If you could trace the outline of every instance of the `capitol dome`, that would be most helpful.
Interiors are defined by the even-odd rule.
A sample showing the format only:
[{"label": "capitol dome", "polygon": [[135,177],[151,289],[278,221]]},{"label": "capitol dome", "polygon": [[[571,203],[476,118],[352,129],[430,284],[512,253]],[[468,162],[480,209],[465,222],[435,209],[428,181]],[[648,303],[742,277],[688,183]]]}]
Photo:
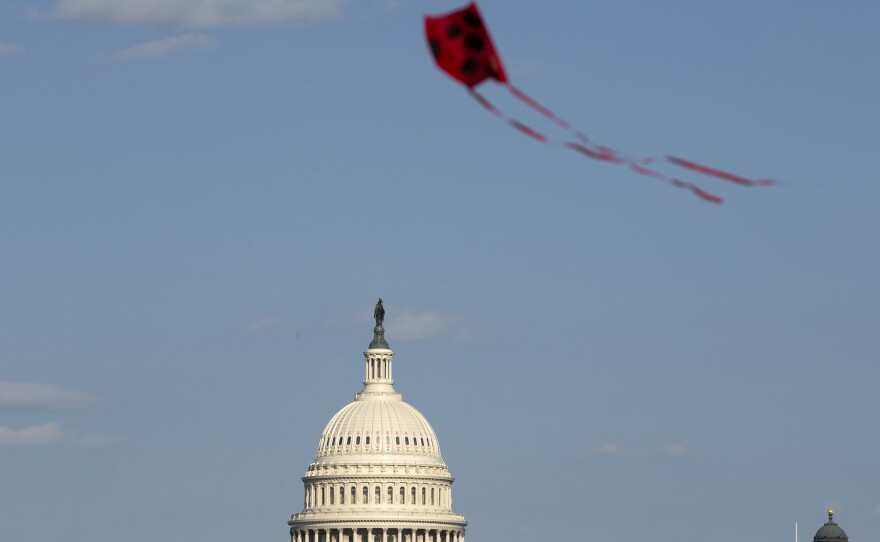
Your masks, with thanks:
[{"label": "capitol dome", "polygon": [[317,454],[317,458],[347,460],[350,455],[391,455],[406,456],[413,461],[416,457],[426,463],[442,463],[437,437],[427,420],[419,411],[398,397],[377,397],[365,396],[358,399],[341,409],[330,421],[322,433]]},{"label": "capitol dome", "polygon": [[373,339],[365,353],[364,389],[356,394],[354,401],[345,406],[333,416],[320,436],[316,457],[303,477],[304,493],[302,512],[292,514],[289,521],[291,542],[464,542],[466,520],[452,511],[452,485],[454,480],[442,458],[438,438],[426,418],[394,389],[392,363],[394,354],[384,337],[384,309],[380,300],[374,312],[376,323]]},{"label": "capitol dome", "polygon": [[828,521],[821,527],[819,529],[814,537],[814,542],[848,542],[848,537],[842,528],[833,521],[833,509],[828,509]]}]

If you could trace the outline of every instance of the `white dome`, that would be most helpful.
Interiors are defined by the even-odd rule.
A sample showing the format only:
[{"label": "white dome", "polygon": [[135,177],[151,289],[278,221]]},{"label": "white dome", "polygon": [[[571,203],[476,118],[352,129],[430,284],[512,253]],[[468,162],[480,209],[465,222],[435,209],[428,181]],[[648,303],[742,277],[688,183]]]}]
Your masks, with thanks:
[{"label": "white dome", "polygon": [[426,456],[441,459],[439,443],[435,433],[427,420],[417,409],[405,402],[398,396],[361,397],[343,408],[332,418],[323,431],[317,453],[318,458],[331,456],[372,454],[381,455],[389,455]]},{"label": "white dome", "polygon": [[336,413],[326,426],[319,441],[316,457],[302,478],[304,490],[303,511],[291,514],[289,522],[291,542],[462,542],[467,521],[452,510],[452,485],[454,480],[442,459],[436,434],[424,416],[414,407],[406,403],[394,389],[392,361],[394,353],[388,347],[378,313],[374,337],[365,355],[365,372],[364,387],[351,402]]}]

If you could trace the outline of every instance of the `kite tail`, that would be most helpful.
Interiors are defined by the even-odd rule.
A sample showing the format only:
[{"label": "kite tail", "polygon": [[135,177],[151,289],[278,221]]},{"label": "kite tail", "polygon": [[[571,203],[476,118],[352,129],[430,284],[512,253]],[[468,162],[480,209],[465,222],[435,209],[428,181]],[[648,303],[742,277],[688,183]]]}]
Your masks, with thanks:
[{"label": "kite tail", "polygon": [[[738,184],[744,186],[769,186],[779,184],[778,182],[770,179],[751,180],[734,174],[675,157],[667,156],[666,160],[671,163],[690,170]],[[584,145],[593,145],[590,139],[576,128],[512,84],[508,82],[504,84],[515,97],[560,127],[570,132]],[[635,160],[605,147],[598,147],[600,156],[594,156],[574,147],[569,147],[588,156],[602,160],[618,163],[628,162],[635,172],[646,174],[645,170],[636,164]],[[673,178],[654,172],[647,175],[670,183]],[[654,162],[656,158],[645,158],[640,161],[645,164]],[[689,183],[685,183],[692,189],[697,188]],[[701,198],[704,194],[697,193]],[[610,157],[617,156],[616,160]]]},{"label": "kite tail", "polygon": [[535,140],[544,143],[549,143],[549,138],[536,130],[516,120],[509,117],[502,112],[484,97],[472,88],[468,88],[469,92],[474,99],[478,101],[482,106],[494,115],[516,129]]},{"label": "kite tail", "polygon": [[720,204],[724,201],[718,196],[706,192],[694,184],[682,181],[676,178],[666,176],[658,171],[642,166],[654,161],[651,157],[640,162],[609,147],[594,145],[586,141],[582,143],[568,141],[564,142],[551,141],[547,136],[521,122],[507,116],[487,99],[472,88],[468,88],[469,92],[474,99],[488,111],[501,120],[533,139],[542,143],[562,146],[579,153],[589,158],[610,163],[628,165],[635,172],[661,181],[675,187],[688,190],[705,201],[716,204]]},{"label": "kite tail", "polygon": [[512,84],[508,82],[505,85],[512,95],[530,107],[556,124],[560,127],[572,133],[577,139],[583,143],[590,143],[589,138],[584,134],[575,128],[568,122],[554,114],[551,110],[544,106]]},{"label": "kite tail", "polygon": [[731,173],[705,166],[694,162],[671,156],[666,156],[666,160],[671,163],[678,166],[707,175],[745,186],[769,186],[779,184],[778,182],[770,179],[751,180]]},{"label": "kite tail", "polygon": [[[668,176],[658,171],[645,167],[633,158],[620,154],[613,150],[606,147],[599,147],[595,149],[591,149],[584,145],[566,141],[563,146],[594,159],[620,164],[626,164],[635,172],[641,175],[653,178],[678,188],[688,190],[705,201],[715,204],[723,204],[723,199],[716,195],[709,193],[692,183]],[[649,159],[641,163],[650,163],[653,159]]]}]

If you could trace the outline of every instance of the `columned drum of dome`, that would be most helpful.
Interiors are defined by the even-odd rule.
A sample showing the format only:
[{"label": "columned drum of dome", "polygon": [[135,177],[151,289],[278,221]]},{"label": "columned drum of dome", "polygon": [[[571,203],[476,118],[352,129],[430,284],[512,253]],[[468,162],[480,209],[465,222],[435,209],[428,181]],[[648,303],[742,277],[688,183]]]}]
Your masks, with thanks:
[{"label": "columned drum of dome", "polygon": [[303,510],[291,515],[289,522],[291,542],[464,542],[466,522],[463,516],[452,511],[452,485],[454,480],[442,458],[436,434],[424,416],[416,409],[404,401],[394,388],[392,364],[394,354],[385,340],[381,299],[377,307],[373,341],[365,353],[365,377],[363,390],[357,393],[354,401],[341,409],[327,424],[319,440],[316,458],[302,478],[304,485]]}]

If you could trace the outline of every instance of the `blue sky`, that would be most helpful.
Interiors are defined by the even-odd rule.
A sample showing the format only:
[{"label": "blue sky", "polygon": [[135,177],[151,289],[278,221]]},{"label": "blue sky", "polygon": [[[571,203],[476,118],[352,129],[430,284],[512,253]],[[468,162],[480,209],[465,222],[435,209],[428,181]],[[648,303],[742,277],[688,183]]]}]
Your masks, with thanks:
[{"label": "blue sky", "polygon": [[[536,143],[498,122],[434,66],[422,37],[422,15],[458,8],[449,2],[78,0],[7,0],[0,7],[0,515],[4,542],[100,542],[284,540],[287,516],[302,506],[301,481],[325,423],[359,391],[374,299],[384,297],[398,390],[432,422],[455,480],[454,508],[469,519],[468,539],[481,541],[572,540],[787,539],[799,521],[803,539],[821,525],[828,505],[854,541],[880,533],[880,368],[880,224],[878,171],[880,4],[867,1],[480,2],[512,81],[598,141],[638,156],[678,155],[754,178],[778,178],[783,187],[752,188],[681,174],[727,200],[719,207],[627,170]],[[489,83],[480,90],[512,115],[560,138],[566,135]]]}]

